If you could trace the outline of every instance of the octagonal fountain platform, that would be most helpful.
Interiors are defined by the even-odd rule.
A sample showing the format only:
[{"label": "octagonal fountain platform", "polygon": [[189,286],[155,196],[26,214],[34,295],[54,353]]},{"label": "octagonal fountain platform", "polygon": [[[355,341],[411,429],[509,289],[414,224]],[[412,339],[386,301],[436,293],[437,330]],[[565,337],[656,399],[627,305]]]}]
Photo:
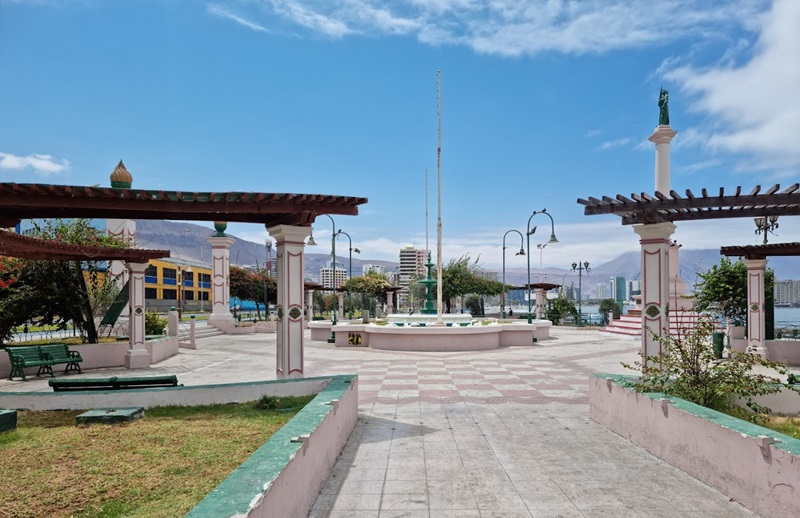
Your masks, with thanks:
[{"label": "octagonal fountain platform", "polygon": [[440,351],[444,352],[486,350],[512,346],[527,346],[549,338],[551,322],[547,320],[535,320],[530,324],[523,320],[502,320],[490,318],[474,319],[468,314],[443,314],[444,325],[436,325],[436,315],[409,314],[388,315],[386,322],[364,324],[359,321],[343,321],[332,327],[330,321],[316,321],[308,323],[312,340],[327,341],[332,329],[335,334],[335,343],[336,347],[355,346],[368,346],[375,349],[399,351]]}]

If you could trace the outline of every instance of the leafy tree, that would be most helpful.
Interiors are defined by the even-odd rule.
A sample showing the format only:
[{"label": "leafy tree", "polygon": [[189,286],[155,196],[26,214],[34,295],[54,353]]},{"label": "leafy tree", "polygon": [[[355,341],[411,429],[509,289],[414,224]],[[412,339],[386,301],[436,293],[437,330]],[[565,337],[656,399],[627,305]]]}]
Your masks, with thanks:
[{"label": "leafy tree", "polygon": [[[713,266],[704,273],[699,274],[700,281],[695,284],[694,295],[694,308],[700,312],[709,311],[720,315],[730,322],[739,321],[745,324],[747,316],[747,267],[740,259],[734,262],[727,258],[722,258],[719,264]],[[771,313],[774,294],[774,273],[770,268],[765,273],[765,304],[767,311]],[[772,326],[768,326],[771,332]]]},{"label": "leafy tree", "polygon": [[[7,286],[0,289],[0,339],[4,341],[11,337],[14,327],[34,320],[41,325],[53,325],[59,328],[65,328],[68,322],[72,322],[86,342],[97,343],[98,337],[94,319],[104,314],[118,293],[118,286],[107,274],[105,261],[63,261],[10,259],[6,258],[3,263],[3,281]],[[62,220],[47,220],[41,225],[35,224],[32,235],[38,238],[67,244],[101,246],[123,248],[127,246],[125,242],[89,225],[89,219]]]},{"label": "leafy tree", "polygon": [[356,293],[362,293],[364,299],[362,307],[363,318],[366,323],[368,319],[367,313],[363,311],[366,306],[366,297],[376,299],[381,302],[385,301],[386,292],[391,286],[386,277],[376,272],[370,272],[363,276],[354,277],[342,283],[342,287]]},{"label": "leafy tree", "polygon": [[715,328],[710,319],[699,321],[690,332],[658,337],[661,345],[661,356],[646,357],[644,362],[638,361],[632,365],[622,364],[627,368],[641,371],[641,377],[632,386],[640,392],[656,392],[676,396],[706,407],[726,412],[734,408],[738,399],[744,400],[747,407],[757,413],[768,413],[769,409],[760,405],[754,400],[755,396],[778,393],[783,386],[778,378],[788,376],[788,372],[783,365],[771,361],[752,353],[733,351],[730,359],[724,362],[716,362],[710,337]]},{"label": "leafy tree", "polygon": [[264,270],[254,272],[240,267],[231,266],[229,275],[230,283],[230,295],[244,301],[251,301],[256,303],[256,307],[258,318],[261,318],[260,308],[259,304],[264,304],[264,289],[265,283],[267,284],[269,301],[274,304],[277,300],[277,285],[275,279],[267,276]]},{"label": "leafy tree", "polygon": [[476,295],[470,295],[465,298],[464,307],[474,316],[482,315],[482,311],[480,301],[480,297]]},{"label": "leafy tree", "polygon": [[551,301],[546,312],[546,318],[551,321],[555,325],[559,325],[566,316],[572,316],[577,319],[578,311],[573,302],[567,298],[563,290],[559,292],[558,297]]},{"label": "leafy tree", "polygon": [[465,255],[458,259],[451,259],[449,263],[442,268],[442,296],[448,314],[451,310],[450,303],[451,299],[471,294],[483,296],[498,295],[503,292],[503,283],[481,276],[476,266],[477,260],[471,264],[469,255]]},{"label": "leafy tree", "polygon": [[599,313],[603,315],[604,323],[608,324],[609,320],[609,313],[613,314],[613,318],[618,319],[620,316],[620,309],[615,299],[611,298],[607,298],[600,301],[598,309]]}]

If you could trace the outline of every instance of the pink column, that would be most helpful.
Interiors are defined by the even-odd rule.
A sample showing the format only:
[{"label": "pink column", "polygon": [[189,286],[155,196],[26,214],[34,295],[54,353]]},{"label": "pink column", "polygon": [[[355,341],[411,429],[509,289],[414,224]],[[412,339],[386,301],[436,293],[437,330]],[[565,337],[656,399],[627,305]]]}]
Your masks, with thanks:
[{"label": "pink column", "polygon": [[231,237],[213,237],[207,238],[212,248],[212,296],[213,300],[212,313],[207,323],[223,330],[235,326],[234,320],[230,310],[230,296],[229,263],[230,247],[234,241]]},{"label": "pink column", "polygon": [[547,302],[546,293],[544,289],[540,288],[535,288],[534,291],[536,299],[535,298],[536,312],[536,319],[544,319],[544,313],[547,307]]},{"label": "pink column", "polygon": [[670,237],[676,228],[674,224],[666,222],[655,224],[635,225],[634,230],[640,237],[641,250],[642,310],[642,352],[648,357],[661,355],[661,345],[658,338],[669,333],[669,284],[669,253]]},{"label": "pink column", "polygon": [[747,350],[765,357],[765,313],[764,309],[765,295],[765,272],[767,261],[766,259],[746,259],[742,261],[746,265],[747,271],[747,295],[748,299],[747,328]]},{"label": "pink column", "polygon": [[344,297],[345,293],[343,292],[338,292],[337,297],[338,298],[337,317],[339,321],[344,320]]},{"label": "pink column", "polygon": [[313,298],[314,290],[307,290],[306,293],[305,318],[304,328],[308,328],[308,322],[313,321]]},{"label": "pink column", "polygon": [[277,305],[278,321],[277,326],[276,375],[278,379],[303,377],[304,372],[303,345],[303,310],[304,302],[303,255],[305,238],[310,234],[311,228],[285,225],[278,225],[267,229],[269,234],[276,241],[277,279]]},{"label": "pink column", "polygon": [[387,308],[387,314],[392,314],[394,311],[393,299],[393,295],[394,291],[390,290],[386,292]]},{"label": "pink column", "polygon": [[125,263],[129,274],[129,306],[130,310],[129,323],[129,348],[125,355],[124,364],[127,369],[150,367],[151,358],[145,347],[145,290],[144,273],[149,263]]}]

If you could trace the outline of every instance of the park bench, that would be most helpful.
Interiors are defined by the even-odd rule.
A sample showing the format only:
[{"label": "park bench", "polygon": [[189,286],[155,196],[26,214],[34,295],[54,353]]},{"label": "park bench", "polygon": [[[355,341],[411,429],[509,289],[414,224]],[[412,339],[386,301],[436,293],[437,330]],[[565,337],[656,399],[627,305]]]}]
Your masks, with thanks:
[{"label": "park bench", "polygon": [[84,378],[70,379],[54,378],[49,380],[49,385],[56,391],[104,390],[138,389],[143,388],[172,387],[180,386],[176,375],[164,375],[162,376],[138,377],[119,377],[115,376],[100,378]]},{"label": "park bench", "polygon": [[15,346],[6,348],[11,365],[11,370],[8,380],[16,376],[26,380],[25,369],[31,367],[38,367],[37,376],[44,373],[54,376],[52,366],[58,364],[67,364],[66,372],[74,371],[81,372],[79,364],[83,359],[78,352],[69,350],[67,344],[46,344],[48,345],[25,346]]}]

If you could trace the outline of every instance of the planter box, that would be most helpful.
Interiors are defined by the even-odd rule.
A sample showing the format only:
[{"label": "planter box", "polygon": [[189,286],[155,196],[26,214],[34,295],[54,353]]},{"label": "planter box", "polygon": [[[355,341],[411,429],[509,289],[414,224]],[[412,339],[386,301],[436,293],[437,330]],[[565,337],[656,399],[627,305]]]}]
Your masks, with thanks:
[{"label": "planter box", "polygon": [[798,515],[800,508],[800,441],[767,429],[688,402],[684,400],[659,394],[641,394],[619,384],[620,376],[599,374],[590,381],[590,416],[593,420],[637,444],[656,456],[718,490],[764,517],[779,518]]}]

